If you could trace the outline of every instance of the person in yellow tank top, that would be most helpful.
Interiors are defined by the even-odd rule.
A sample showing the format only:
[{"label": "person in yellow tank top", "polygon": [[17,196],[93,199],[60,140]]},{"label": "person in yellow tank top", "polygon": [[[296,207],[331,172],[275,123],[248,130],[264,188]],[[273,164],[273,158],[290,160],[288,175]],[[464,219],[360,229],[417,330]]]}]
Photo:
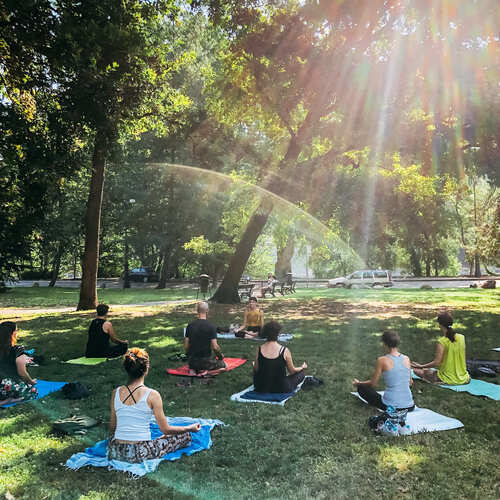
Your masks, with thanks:
[{"label": "person in yellow tank top", "polygon": [[429,382],[434,383],[440,383],[448,385],[461,385],[470,383],[470,377],[466,367],[465,340],[464,335],[458,334],[452,329],[453,319],[449,313],[443,313],[438,316],[437,320],[440,328],[443,334],[437,341],[435,358],[432,362],[425,364],[420,364],[413,362],[411,364],[415,374]]},{"label": "person in yellow tank top", "polygon": [[249,302],[244,314],[244,324],[237,330],[235,330],[235,336],[242,338],[254,338],[259,337],[264,323],[264,316],[262,311],[257,306],[257,297],[250,297]]}]

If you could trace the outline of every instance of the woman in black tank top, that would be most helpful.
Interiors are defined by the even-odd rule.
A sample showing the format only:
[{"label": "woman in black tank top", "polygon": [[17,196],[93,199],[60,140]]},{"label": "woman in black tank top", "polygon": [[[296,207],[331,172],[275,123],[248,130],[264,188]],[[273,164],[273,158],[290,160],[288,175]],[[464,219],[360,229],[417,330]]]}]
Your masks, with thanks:
[{"label": "woman in black tank top", "polygon": [[[272,321],[264,325],[261,335],[267,338],[267,342],[258,348],[254,365],[254,386],[256,392],[267,393],[286,393],[293,392],[298,385],[302,382],[305,376],[304,370],[307,368],[305,361],[301,367],[295,367],[293,363],[290,351],[285,347],[280,345],[277,341],[281,328],[280,324],[275,321]],[[290,374],[286,375],[287,369]]]},{"label": "woman in black tank top", "polygon": [[[117,338],[111,324],[107,319],[107,315],[109,308],[106,304],[99,304],[97,307],[97,316],[90,324],[88,332],[88,339],[85,356],[88,358],[112,358],[120,356],[126,353],[128,348],[128,342]],[[117,345],[110,346],[110,340]],[[107,322],[106,329],[103,328]]]}]

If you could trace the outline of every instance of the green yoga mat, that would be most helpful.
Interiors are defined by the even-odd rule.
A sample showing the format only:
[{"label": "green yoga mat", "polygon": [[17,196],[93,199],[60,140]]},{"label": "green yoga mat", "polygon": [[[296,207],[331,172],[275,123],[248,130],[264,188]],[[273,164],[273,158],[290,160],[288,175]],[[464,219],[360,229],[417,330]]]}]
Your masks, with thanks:
[{"label": "green yoga mat", "polygon": [[93,358],[82,357],[78,358],[66,361],[65,363],[71,364],[88,365],[96,365],[107,361],[108,358]]}]

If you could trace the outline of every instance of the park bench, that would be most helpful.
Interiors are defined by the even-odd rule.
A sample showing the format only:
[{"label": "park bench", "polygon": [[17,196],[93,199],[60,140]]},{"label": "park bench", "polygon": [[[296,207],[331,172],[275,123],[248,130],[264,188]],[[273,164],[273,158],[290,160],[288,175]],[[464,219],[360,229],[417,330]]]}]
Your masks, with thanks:
[{"label": "park bench", "polygon": [[291,294],[296,292],[295,288],[296,286],[296,281],[290,281],[288,282],[284,282],[282,283],[280,292],[283,296],[286,294]]},{"label": "park bench", "polygon": [[239,284],[238,287],[238,294],[241,301],[243,298],[247,298],[249,300],[252,295],[252,292],[255,285],[246,283],[244,284]]},{"label": "park bench", "polygon": [[270,290],[266,290],[262,289],[262,298],[265,298],[265,294],[268,293],[269,293],[273,296],[271,297],[275,297],[276,287],[277,286],[280,284],[278,281],[275,281],[271,286]]}]

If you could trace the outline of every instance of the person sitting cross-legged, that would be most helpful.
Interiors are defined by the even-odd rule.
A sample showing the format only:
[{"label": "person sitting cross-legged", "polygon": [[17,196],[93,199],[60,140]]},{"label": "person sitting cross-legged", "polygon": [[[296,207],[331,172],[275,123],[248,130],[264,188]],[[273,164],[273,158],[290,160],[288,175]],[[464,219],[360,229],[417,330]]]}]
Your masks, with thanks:
[{"label": "person sitting cross-legged", "polygon": [[[396,332],[388,330],[383,333],[382,340],[386,354],[378,358],[375,369],[371,379],[365,381],[353,380],[353,385],[356,387],[359,394],[367,403],[384,411],[390,406],[398,410],[404,410],[413,411],[415,407],[412,394],[410,388],[412,384],[410,363],[410,359],[398,351],[400,340],[399,336]],[[386,388],[382,397],[375,389],[381,374],[385,378]]]},{"label": "person sitting cross-legged", "polygon": [[189,360],[189,366],[191,374],[205,375],[208,372],[223,371],[227,368],[223,359],[224,357],[217,342],[217,331],[215,326],[207,320],[207,316],[209,308],[207,302],[198,302],[196,308],[198,319],[188,324],[186,331],[184,342],[184,346]]},{"label": "person sitting cross-legged", "polygon": [[[275,321],[270,321],[263,326],[261,336],[268,339],[265,343],[257,348],[255,360],[253,364],[254,375],[253,375],[255,392],[264,393],[288,393],[293,392],[300,383],[304,380],[305,376],[304,370],[308,367],[305,362],[299,367],[294,366],[290,350],[278,343],[277,339],[281,330],[281,325]],[[289,375],[286,374],[288,369]]]},{"label": "person sitting cross-legged", "polygon": [[453,323],[453,318],[449,313],[445,312],[439,315],[437,319],[442,335],[437,341],[434,360],[426,364],[412,363],[412,367],[416,375],[431,383],[453,385],[463,385],[470,383],[470,376],[467,370],[466,361],[466,352],[465,339],[464,335],[456,333],[452,327]]},{"label": "person sitting cross-legged", "polygon": [[247,308],[245,309],[244,318],[244,324],[234,332],[236,337],[245,338],[255,338],[260,336],[264,323],[264,316],[262,310],[258,308],[257,302],[257,298],[252,296],[249,300]]},{"label": "person sitting cross-legged", "polygon": [[[97,317],[91,322],[88,332],[88,339],[85,357],[90,358],[113,358],[121,356],[127,351],[128,345],[128,341],[120,340],[115,334],[112,324],[107,318],[109,306],[103,304],[99,304],[96,309],[97,313]],[[110,340],[117,345],[111,346],[110,347]]]},{"label": "person sitting cross-legged", "polygon": [[37,379],[30,376],[26,367],[31,359],[25,352],[24,346],[17,344],[17,336],[18,332],[16,322],[7,321],[0,324],[0,405],[8,404],[30,399],[35,399],[38,394],[36,389]]},{"label": "person sitting cross-legged", "polygon": [[[144,349],[132,348],[124,356],[123,366],[128,375],[128,384],[114,389],[111,399],[111,416],[109,428],[111,437],[108,442],[107,453],[108,459],[136,463],[151,459],[158,459],[167,454],[190,445],[192,441],[190,432],[198,432],[201,427],[199,423],[186,426],[170,426],[164,413],[161,395],[157,391],[145,386],[144,382],[149,370],[149,355]],[[150,422],[153,415],[163,435],[156,439],[151,438]]]}]

